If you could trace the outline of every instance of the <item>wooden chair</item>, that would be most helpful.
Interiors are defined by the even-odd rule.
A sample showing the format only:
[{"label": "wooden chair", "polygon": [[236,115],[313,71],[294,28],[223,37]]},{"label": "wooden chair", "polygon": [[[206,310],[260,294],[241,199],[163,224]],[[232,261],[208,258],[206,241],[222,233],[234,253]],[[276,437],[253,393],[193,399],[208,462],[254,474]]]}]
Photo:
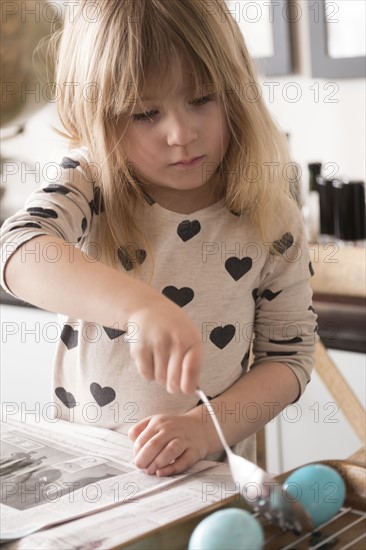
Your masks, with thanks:
[{"label": "wooden chair", "polygon": [[365,410],[357,397],[344,378],[335,364],[330,357],[323,343],[319,341],[316,346],[316,358],[315,369],[318,374],[349,423],[360,440],[361,448],[351,457],[366,463],[366,456],[365,452],[366,444],[366,419]]}]

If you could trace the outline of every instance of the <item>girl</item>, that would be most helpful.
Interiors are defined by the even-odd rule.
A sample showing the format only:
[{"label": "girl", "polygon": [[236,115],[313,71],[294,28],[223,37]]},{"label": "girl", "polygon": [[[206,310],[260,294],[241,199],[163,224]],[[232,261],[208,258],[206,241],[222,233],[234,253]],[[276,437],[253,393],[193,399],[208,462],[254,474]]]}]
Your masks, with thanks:
[{"label": "girl", "polygon": [[[299,398],[310,378],[313,361],[315,316],[312,310],[309,283],[311,267],[298,208],[291,196],[284,141],[257,93],[253,67],[239,29],[222,0],[83,0],[66,24],[59,46],[57,84],[62,93],[58,106],[60,117],[71,145],[60,163],[59,178],[32,195],[23,209],[4,223],[2,241],[5,248],[4,286],[15,295],[38,306],[65,315],[54,364],[54,394],[56,409],[63,419],[102,426],[128,434],[134,444],[136,465],[149,474],[168,475],[180,473],[204,457],[223,459],[223,452],[212,423],[193,391],[199,385],[210,395],[228,440],[237,452],[255,461],[255,433],[286,406]],[[253,339],[254,362],[248,370],[249,347]]]}]

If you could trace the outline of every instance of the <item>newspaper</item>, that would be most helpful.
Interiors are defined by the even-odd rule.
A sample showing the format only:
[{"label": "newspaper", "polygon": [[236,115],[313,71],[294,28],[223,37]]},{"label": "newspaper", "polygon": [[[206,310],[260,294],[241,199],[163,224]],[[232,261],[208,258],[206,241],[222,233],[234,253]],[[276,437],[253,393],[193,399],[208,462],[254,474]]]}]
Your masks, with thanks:
[{"label": "newspaper", "polygon": [[[128,544],[127,548],[139,547],[141,537],[148,534],[173,522],[192,515],[200,511],[206,512],[230,498],[242,503],[239,493],[231,477],[228,464],[222,463],[188,478],[172,486],[166,487],[153,494],[144,496],[143,498],[127,502],[119,506],[36,533],[13,543],[4,545],[4,550],[27,550],[32,549],[43,550],[87,550],[96,549],[101,550],[114,549],[118,546]],[[143,543],[142,548],[148,548]]]},{"label": "newspaper", "polygon": [[[85,538],[85,526],[91,535],[95,527],[95,513],[106,510],[99,518],[102,523],[106,517],[111,532],[111,523],[118,532],[117,521],[121,522],[126,537],[136,536],[142,531],[162,521],[151,513],[151,504],[147,500],[151,494],[162,507],[166,505],[166,492],[169,487],[219,464],[211,461],[200,461],[184,474],[161,478],[146,475],[134,466],[133,446],[127,436],[107,429],[79,425],[59,420],[55,423],[41,422],[23,423],[9,417],[1,426],[1,498],[0,502],[1,524],[0,535],[2,543],[24,537],[41,529],[62,523],[54,535],[64,541],[64,531],[70,533],[71,540],[76,537]],[[177,514],[182,515],[179,506],[189,505],[189,498],[185,500],[192,490],[188,488],[183,500],[173,497]],[[80,535],[74,535],[74,528],[78,534],[79,522],[63,523],[83,516],[88,516],[81,525]],[[50,539],[42,547],[37,542],[27,548],[50,547]],[[40,538],[52,536],[52,529],[39,534]],[[144,517],[143,525],[134,517],[135,512],[139,518]],[[101,535],[99,524],[93,537]],[[61,548],[73,548],[71,541],[65,546],[57,546]],[[51,547],[55,548],[56,542],[52,541]],[[164,511],[164,520],[169,519]],[[76,546],[80,548],[80,540]]]}]

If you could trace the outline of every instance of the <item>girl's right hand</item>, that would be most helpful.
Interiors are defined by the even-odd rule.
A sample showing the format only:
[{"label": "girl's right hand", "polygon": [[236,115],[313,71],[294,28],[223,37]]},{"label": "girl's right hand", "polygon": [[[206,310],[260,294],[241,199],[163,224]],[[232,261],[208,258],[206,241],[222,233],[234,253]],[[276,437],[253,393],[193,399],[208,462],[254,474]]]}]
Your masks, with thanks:
[{"label": "girl's right hand", "polygon": [[134,342],[130,342],[130,353],[141,376],[147,380],[155,380],[161,384],[166,384],[168,393],[172,393],[181,391],[186,394],[194,392],[197,387],[203,355],[203,348],[201,334],[187,315],[175,304],[163,296],[152,299],[150,295],[150,300],[146,300],[147,306],[138,309],[129,317],[128,322],[138,327],[137,336]]}]

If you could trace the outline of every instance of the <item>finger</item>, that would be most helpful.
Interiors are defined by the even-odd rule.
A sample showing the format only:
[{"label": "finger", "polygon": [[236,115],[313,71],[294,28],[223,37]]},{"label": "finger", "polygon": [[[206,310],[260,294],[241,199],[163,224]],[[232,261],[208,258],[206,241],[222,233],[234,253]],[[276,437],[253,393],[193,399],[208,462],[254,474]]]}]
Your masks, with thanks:
[{"label": "finger", "polygon": [[130,353],[132,358],[135,362],[136,367],[141,376],[146,380],[154,380],[154,363],[152,354],[150,350],[146,347],[147,348],[132,348]]},{"label": "finger", "polygon": [[132,442],[134,442],[147,426],[151,420],[152,416],[149,416],[131,427],[128,431],[128,436]]},{"label": "finger", "polygon": [[178,459],[182,454],[185,450],[182,442],[178,439],[174,439],[169,442],[150,464],[145,468],[146,474],[155,474],[157,470],[161,469],[168,466]]},{"label": "finger", "polygon": [[181,391],[186,394],[194,393],[199,384],[199,377],[202,361],[202,352],[201,347],[196,346],[188,350],[183,359],[182,368],[180,387]]},{"label": "finger", "polygon": [[197,459],[195,458],[195,454],[192,449],[188,449],[172,463],[163,468],[157,469],[156,474],[158,477],[162,477],[174,475],[182,473],[186,471],[196,463]]},{"label": "finger", "polygon": [[152,417],[148,417],[147,421],[137,437],[134,442],[134,450],[136,455],[143,449],[152,438],[158,435],[159,431],[158,427],[151,422]]},{"label": "finger", "polygon": [[169,355],[166,346],[160,343],[154,350],[154,355],[153,359],[154,363],[154,377],[157,383],[164,385],[166,384],[168,363],[169,359]]},{"label": "finger", "polygon": [[[149,438],[139,451],[135,457],[134,463],[137,467],[141,469],[146,469],[156,458],[166,445],[168,442],[159,433]],[[139,445],[139,437],[135,444]],[[143,432],[142,436],[145,434]]]},{"label": "finger", "polygon": [[167,391],[170,393],[175,393],[180,392],[180,384],[182,369],[182,365],[183,355],[180,353],[172,353],[169,359],[167,371]]}]

